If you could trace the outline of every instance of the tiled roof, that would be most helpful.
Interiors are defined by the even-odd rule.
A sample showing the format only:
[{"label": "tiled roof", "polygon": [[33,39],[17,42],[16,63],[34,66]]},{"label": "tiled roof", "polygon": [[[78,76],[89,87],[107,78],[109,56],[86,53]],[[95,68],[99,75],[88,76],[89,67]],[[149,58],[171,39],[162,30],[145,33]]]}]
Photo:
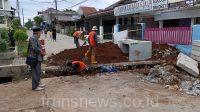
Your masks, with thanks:
[{"label": "tiled roof", "polygon": [[97,12],[96,8],[92,7],[87,7],[83,6],[85,7],[80,7],[80,9],[82,9],[84,16],[86,16],[95,12]]}]

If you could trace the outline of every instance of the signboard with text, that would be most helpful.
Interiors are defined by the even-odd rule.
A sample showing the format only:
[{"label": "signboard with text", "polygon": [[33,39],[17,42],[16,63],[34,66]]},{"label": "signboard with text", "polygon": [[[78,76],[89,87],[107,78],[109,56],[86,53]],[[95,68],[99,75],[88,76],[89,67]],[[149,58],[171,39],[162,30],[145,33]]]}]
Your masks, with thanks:
[{"label": "signboard with text", "polygon": [[168,1],[166,0],[153,0],[153,10],[157,10],[166,9],[168,8]]},{"label": "signboard with text", "polygon": [[125,5],[120,6],[115,8],[114,11],[114,15],[117,16],[126,15],[130,14],[143,12],[155,10],[159,10],[168,8],[168,4],[167,0],[143,0],[141,1],[140,1],[133,3]]}]

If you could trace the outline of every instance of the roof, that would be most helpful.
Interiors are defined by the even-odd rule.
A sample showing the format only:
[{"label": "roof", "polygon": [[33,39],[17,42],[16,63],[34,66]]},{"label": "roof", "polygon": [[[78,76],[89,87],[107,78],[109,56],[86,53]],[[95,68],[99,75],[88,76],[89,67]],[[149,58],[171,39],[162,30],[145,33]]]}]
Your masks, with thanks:
[{"label": "roof", "polygon": [[93,13],[97,12],[96,8],[94,7],[87,7],[83,6],[85,7],[81,7],[79,8],[83,11],[83,15],[86,16]]},{"label": "roof", "polygon": [[67,10],[63,11],[57,10],[53,8],[49,8],[46,10],[41,12],[37,12],[40,14],[47,13],[52,13],[56,14],[56,13],[60,14],[69,15],[75,15],[79,14],[75,11],[71,10]]}]

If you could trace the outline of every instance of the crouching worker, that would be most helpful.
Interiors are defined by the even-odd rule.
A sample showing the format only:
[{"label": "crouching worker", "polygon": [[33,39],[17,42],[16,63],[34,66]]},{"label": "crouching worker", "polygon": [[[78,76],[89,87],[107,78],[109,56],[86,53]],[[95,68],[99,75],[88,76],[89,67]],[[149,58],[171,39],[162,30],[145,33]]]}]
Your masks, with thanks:
[{"label": "crouching worker", "polygon": [[70,71],[70,73],[71,75],[80,74],[86,71],[87,67],[87,66],[84,62],[80,61],[68,61],[67,63],[67,67],[69,67]]}]

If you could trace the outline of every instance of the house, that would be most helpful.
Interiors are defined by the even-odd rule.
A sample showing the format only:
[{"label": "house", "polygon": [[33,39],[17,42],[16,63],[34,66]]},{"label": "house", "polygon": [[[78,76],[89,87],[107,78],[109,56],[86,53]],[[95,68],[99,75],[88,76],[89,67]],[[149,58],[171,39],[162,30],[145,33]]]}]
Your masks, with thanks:
[{"label": "house", "polygon": [[68,26],[75,26],[75,21],[79,19],[80,19],[80,18],[79,14],[75,11],[71,10],[67,10],[67,9],[63,11],[60,11],[53,8],[48,8],[48,9],[44,11],[38,12],[38,15],[40,15],[46,23],[51,24],[55,21],[56,18],[57,20],[56,29],[59,31],[64,29]]},{"label": "house", "polygon": [[119,1],[111,5],[104,9],[87,15],[84,19],[84,26],[86,30],[90,30],[93,25],[94,27],[94,25],[99,27],[99,34],[104,36],[104,38],[112,38],[112,33],[128,29],[129,31],[129,38],[136,39],[142,39],[142,31],[144,28],[153,28],[174,27],[189,27],[194,24],[200,23],[200,12],[199,7],[200,0],[119,0]]},{"label": "house", "polygon": [[9,0],[0,0],[0,28],[5,27],[6,27],[6,28],[10,26],[13,18],[15,14],[13,13],[15,13],[15,9],[11,7]]},{"label": "house", "polygon": [[95,13],[93,12],[97,12],[97,11],[95,7],[90,7],[83,6],[79,7],[78,11],[77,11],[80,15],[85,17],[89,15],[90,14]]}]

